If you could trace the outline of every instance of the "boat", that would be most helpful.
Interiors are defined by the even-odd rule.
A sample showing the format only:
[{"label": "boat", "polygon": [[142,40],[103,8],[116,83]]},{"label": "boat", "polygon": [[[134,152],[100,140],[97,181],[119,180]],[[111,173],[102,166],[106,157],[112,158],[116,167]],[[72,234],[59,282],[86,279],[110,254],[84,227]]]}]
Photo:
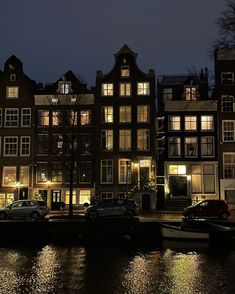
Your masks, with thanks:
[{"label": "boat", "polygon": [[206,230],[194,228],[190,227],[191,228],[184,227],[180,225],[181,226],[175,226],[163,223],[160,224],[161,230],[161,234],[163,238],[175,239],[179,239],[198,240],[208,240],[210,239],[210,235],[209,230],[205,229]]}]

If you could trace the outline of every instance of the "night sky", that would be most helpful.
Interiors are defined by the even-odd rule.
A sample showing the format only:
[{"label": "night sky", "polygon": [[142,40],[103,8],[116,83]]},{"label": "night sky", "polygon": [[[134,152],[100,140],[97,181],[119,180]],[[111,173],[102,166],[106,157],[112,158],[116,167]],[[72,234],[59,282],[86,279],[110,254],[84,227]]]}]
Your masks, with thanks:
[{"label": "night sky", "polygon": [[125,43],[138,55],[138,64],[145,72],[150,68],[154,68],[157,74],[187,73],[189,68],[194,67],[198,69],[205,67],[212,69],[212,60],[209,56],[208,50],[215,39],[217,30],[215,22],[220,12],[224,7],[224,0],[123,0],[116,1],[110,0],[0,0],[0,69],[3,69],[4,63],[8,57],[14,54],[24,63],[24,70],[27,75],[39,82],[53,82],[67,71],[71,70],[90,85],[95,85],[96,70],[101,70],[105,73],[110,70],[114,62],[113,56]]}]

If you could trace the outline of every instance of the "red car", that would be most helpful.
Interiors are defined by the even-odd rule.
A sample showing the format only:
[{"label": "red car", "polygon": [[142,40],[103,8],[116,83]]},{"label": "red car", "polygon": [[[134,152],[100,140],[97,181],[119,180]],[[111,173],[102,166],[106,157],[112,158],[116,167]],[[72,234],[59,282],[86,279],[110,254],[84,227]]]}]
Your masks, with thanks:
[{"label": "red car", "polygon": [[230,215],[230,210],[228,205],[226,201],[222,200],[204,200],[184,209],[183,214],[185,217],[192,218],[198,217],[207,218],[213,217],[227,219]]}]

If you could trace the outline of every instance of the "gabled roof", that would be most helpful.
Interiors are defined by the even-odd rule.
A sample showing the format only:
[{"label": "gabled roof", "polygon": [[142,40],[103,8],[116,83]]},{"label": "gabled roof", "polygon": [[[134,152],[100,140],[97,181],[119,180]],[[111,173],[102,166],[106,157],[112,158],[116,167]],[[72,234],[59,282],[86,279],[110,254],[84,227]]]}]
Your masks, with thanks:
[{"label": "gabled roof", "polygon": [[138,54],[134,52],[125,44],[124,45],[116,54],[113,55],[116,57],[122,54],[130,54],[134,56],[136,58]]}]

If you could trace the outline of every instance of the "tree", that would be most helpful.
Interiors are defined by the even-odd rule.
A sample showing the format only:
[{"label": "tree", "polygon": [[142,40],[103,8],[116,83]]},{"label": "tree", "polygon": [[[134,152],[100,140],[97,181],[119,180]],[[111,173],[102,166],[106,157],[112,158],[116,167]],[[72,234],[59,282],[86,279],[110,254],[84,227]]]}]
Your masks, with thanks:
[{"label": "tree", "polygon": [[215,47],[226,47],[235,46],[235,0],[227,0],[225,6],[225,8],[221,13],[216,23],[218,28],[218,37],[216,41],[215,42]]}]

